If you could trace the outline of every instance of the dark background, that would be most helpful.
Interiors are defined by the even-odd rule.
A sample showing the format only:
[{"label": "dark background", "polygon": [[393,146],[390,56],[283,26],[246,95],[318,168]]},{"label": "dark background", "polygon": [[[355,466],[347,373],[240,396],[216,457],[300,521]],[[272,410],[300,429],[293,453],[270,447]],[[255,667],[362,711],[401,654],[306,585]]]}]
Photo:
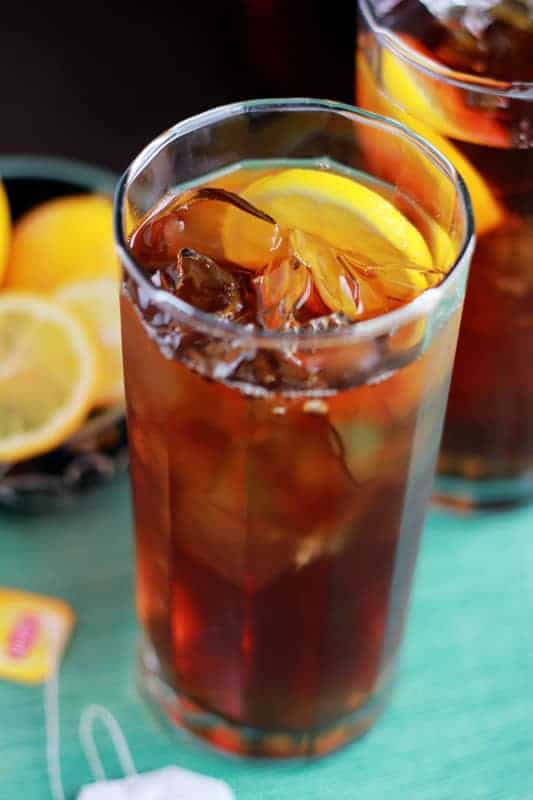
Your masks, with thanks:
[{"label": "dark background", "polygon": [[15,153],[51,154],[77,158],[121,171],[151,138],[180,119],[219,104],[256,97],[281,96],[313,96],[352,101],[356,0],[332,0],[323,3],[306,0],[176,0],[170,14],[165,6],[131,6],[127,9],[111,3],[104,14],[97,13],[94,6],[68,5],[61,7],[39,2],[27,5],[20,0],[20,12],[12,2],[2,13],[0,43],[0,154]]}]

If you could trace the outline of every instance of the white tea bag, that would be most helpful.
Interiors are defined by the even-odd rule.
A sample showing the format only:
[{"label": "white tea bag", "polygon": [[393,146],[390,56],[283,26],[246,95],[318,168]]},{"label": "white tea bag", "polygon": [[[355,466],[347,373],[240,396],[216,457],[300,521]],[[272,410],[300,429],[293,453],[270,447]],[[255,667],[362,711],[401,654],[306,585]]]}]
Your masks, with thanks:
[{"label": "white tea bag", "polygon": [[234,796],[230,788],[225,782],[174,766],[169,766],[164,768],[141,774],[137,774],[118,780],[100,781],[83,787],[78,796],[78,800],[233,800]]}]

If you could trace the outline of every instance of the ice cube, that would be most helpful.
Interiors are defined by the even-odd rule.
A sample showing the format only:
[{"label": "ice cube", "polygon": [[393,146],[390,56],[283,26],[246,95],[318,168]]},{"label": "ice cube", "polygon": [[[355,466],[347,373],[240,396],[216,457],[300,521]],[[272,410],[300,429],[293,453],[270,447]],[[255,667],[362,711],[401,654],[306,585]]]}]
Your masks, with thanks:
[{"label": "ice cube", "polygon": [[[332,426],[326,414],[299,414],[297,405],[289,409],[285,415],[262,417],[262,411],[254,418],[254,435],[248,446],[246,467],[247,489],[247,535],[246,548],[248,577],[253,588],[258,590],[288,569],[302,569],[317,558],[330,555],[339,543],[337,538],[357,512],[357,489],[350,477],[331,437]],[[306,514],[301,513],[305,506]]]},{"label": "ice cube", "polygon": [[[216,258],[222,256],[226,259],[246,269],[254,270],[266,267],[276,250],[278,258],[282,255],[279,250],[282,240],[278,224],[270,215],[257,208],[244,198],[233,192],[216,187],[204,187],[196,191],[186,207],[191,208],[194,204],[198,204],[198,215],[203,227],[203,238],[207,236],[206,227],[210,230],[212,236],[216,230],[218,238]],[[218,219],[202,210],[202,204],[198,201],[215,201],[218,207]],[[188,220],[188,235],[192,233],[192,219]],[[206,252],[203,246],[201,252]]]},{"label": "ice cube", "polygon": [[359,311],[360,315],[376,314],[388,310],[388,301],[394,305],[406,302],[413,299],[423,291],[440,283],[445,276],[445,272],[435,267],[431,268],[422,267],[406,260],[402,261],[376,264],[366,262],[354,254],[346,251],[339,251],[337,256],[339,261],[354,277],[359,283]]},{"label": "ice cube", "polygon": [[244,309],[243,289],[237,277],[220,265],[213,259],[190,248],[183,248],[179,251],[175,268],[160,269],[152,280],[165,289],[199,310],[227,319],[234,319]]},{"label": "ice cube", "polygon": [[295,314],[305,303],[309,297],[312,286],[311,275],[307,267],[296,259],[288,257],[279,262],[269,265],[258,282],[258,291],[262,321],[265,327],[274,329],[293,326],[295,322]]},{"label": "ice cube", "polygon": [[430,12],[445,34],[432,51],[433,57],[453,69],[485,75],[497,79],[523,81],[530,81],[533,76],[530,56],[533,48],[533,3],[529,0],[475,0],[460,3],[449,0],[424,1],[424,8]]},{"label": "ice cube", "polygon": [[132,237],[130,245],[137,260],[146,267],[155,268],[172,264],[178,252],[185,247],[194,249],[216,260],[221,260],[226,257],[227,241],[224,243],[224,230],[229,208],[239,210],[231,216],[236,222],[236,245],[238,250],[242,249],[240,243],[243,236],[251,237],[250,230],[254,232],[254,246],[267,256],[280,242],[279,229],[274,219],[235,193],[221,188],[208,186],[183,193],[166,205],[163,210],[148,218]]},{"label": "ice cube", "polygon": [[533,0],[419,0],[407,3],[403,0],[375,0],[373,7],[378,17],[390,29],[416,38],[422,52],[454,70],[489,76],[495,79],[524,82],[533,80],[531,53],[533,49]]},{"label": "ice cube", "polygon": [[420,0],[423,4],[432,15],[444,21],[454,17],[458,13],[462,14],[466,12],[471,11],[474,15],[479,16],[488,12],[494,7],[500,4],[500,0],[471,0],[468,3],[463,0]]},{"label": "ice cube", "polygon": [[291,231],[289,239],[295,257],[311,270],[315,287],[321,299],[330,311],[342,315],[349,320],[369,318],[388,311],[412,299],[430,286],[440,282],[444,274],[439,270],[422,268],[407,261],[398,263],[374,264],[352,252],[337,248],[315,236],[299,231]]},{"label": "ice cube", "polygon": [[350,322],[344,315],[334,312],[333,313],[311,318],[302,328],[302,330],[309,330],[315,333],[323,333],[329,331],[335,330],[341,327],[346,327]]},{"label": "ice cube", "polygon": [[527,2],[500,0],[461,0],[422,0],[423,4],[432,16],[437,18],[442,24],[453,29],[466,31],[476,38],[480,38],[492,23],[503,16],[511,25],[524,15],[531,14],[531,4]]},{"label": "ice cube", "polygon": [[244,391],[248,390],[252,393],[260,393],[265,390],[279,392],[293,392],[303,391],[307,388],[316,388],[317,377],[316,371],[307,367],[297,355],[288,348],[276,350],[259,349],[253,353],[252,357],[242,360],[232,377],[236,380]]},{"label": "ice cube", "polygon": [[477,38],[482,38],[486,30],[498,19],[513,28],[522,29],[528,20],[533,20],[533,3],[529,0],[471,0],[459,2],[458,0],[422,0],[423,4],[432,16],[436,17],[443,24],[454,29],[462,29]]}]

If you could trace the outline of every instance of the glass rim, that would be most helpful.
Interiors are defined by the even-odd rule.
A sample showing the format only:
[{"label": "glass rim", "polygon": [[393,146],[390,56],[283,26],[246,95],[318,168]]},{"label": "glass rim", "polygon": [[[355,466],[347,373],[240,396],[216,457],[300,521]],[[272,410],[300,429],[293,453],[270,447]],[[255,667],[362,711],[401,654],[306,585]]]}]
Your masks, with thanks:
[{"label": "glass rim", "polygon": [[523,81],[507,81],[495,78],[478,76],[473,73],[458,71],[425,57],[406,44],[389,29],[379,23],[370,0],[360,0],[359,8],[371,30],[381,44],[404,62],[433,79],[444,81],[449,84],[464,90],[477,92],[495,97],[503,97],[528,102],[533,101],[533,82]]},{"label": "glass rim", "polygon": [[[451,162],[427,141],[395,120],[340,102],[299,97],[250,100],[219,106],[181,121],[157,136],[139,153],[119,179],[115,190],[113,221],[116,248],[123,266],[136,284],[141,286],[155,305],[171,308],[179,318],[204,333],[225,339],[238,340],[240,345],[276,349],[286,346],[336,346],[374,338],[431,313],[438,305],[449,285],[470,260],[475,242],[473,213],[469,194],[463,179]],[[424,291],[414,299],[399,308],[369,319],[353,322],[328,331],[269,331],[246,326],[217,317],[194,307],[172,294],[154,286],[131,254],[124,233],[123,221],[125,201],[129,185],[160,151],[183,136],[208,124],[245,114],[257,110],[326,111],[346,117],[354,121],[364,120],[365,123],[408,139],[451,180],[461,205],[465,223],[465,229],[461,245],[452,265],[440,284]]]}]

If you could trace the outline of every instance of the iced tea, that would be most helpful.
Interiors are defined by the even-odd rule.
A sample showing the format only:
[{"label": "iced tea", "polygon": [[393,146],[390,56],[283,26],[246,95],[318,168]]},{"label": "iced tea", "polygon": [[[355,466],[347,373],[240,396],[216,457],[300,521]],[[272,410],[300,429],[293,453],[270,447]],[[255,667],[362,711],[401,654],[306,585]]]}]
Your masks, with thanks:
[{"label": "iced tea", "polygon": [[403,193],[366,173],[347,170],[324,158],[246,161],[166,193],[131,226],[122,258],[133,258],[140,273],[135,276],[125,260],[122,314],[132,480],[137,537],[138,609],[144,633],[143,668],[147,688],[172,720],[226,750],[255,755],[288,756],[326,753],[363,732],[373,721],[386,695],[400,639],[419,535],[429,497],[460,314],[466,265],[451,270],[467,226],[459,213],[454,230],[442,228]]},{"label": "iced tea", "polygon": [[[473,261],[449,401],[440,460],[442,497],[445,501],[477,505],[513,502],[533,498],[533,382],[531,334],[533,327],[533,15],[531,3],[517,1],[476,4],[452,2],[436,4],[414,0],[386,3],[375,0],[363,0],[358,63],[358,100],[366,108],[392,116],[424,136],[448,157],[462,174],[470,191],[477,230],[477,246]],[[461,483],[460,478],[472,479],[468,487]]]}]

